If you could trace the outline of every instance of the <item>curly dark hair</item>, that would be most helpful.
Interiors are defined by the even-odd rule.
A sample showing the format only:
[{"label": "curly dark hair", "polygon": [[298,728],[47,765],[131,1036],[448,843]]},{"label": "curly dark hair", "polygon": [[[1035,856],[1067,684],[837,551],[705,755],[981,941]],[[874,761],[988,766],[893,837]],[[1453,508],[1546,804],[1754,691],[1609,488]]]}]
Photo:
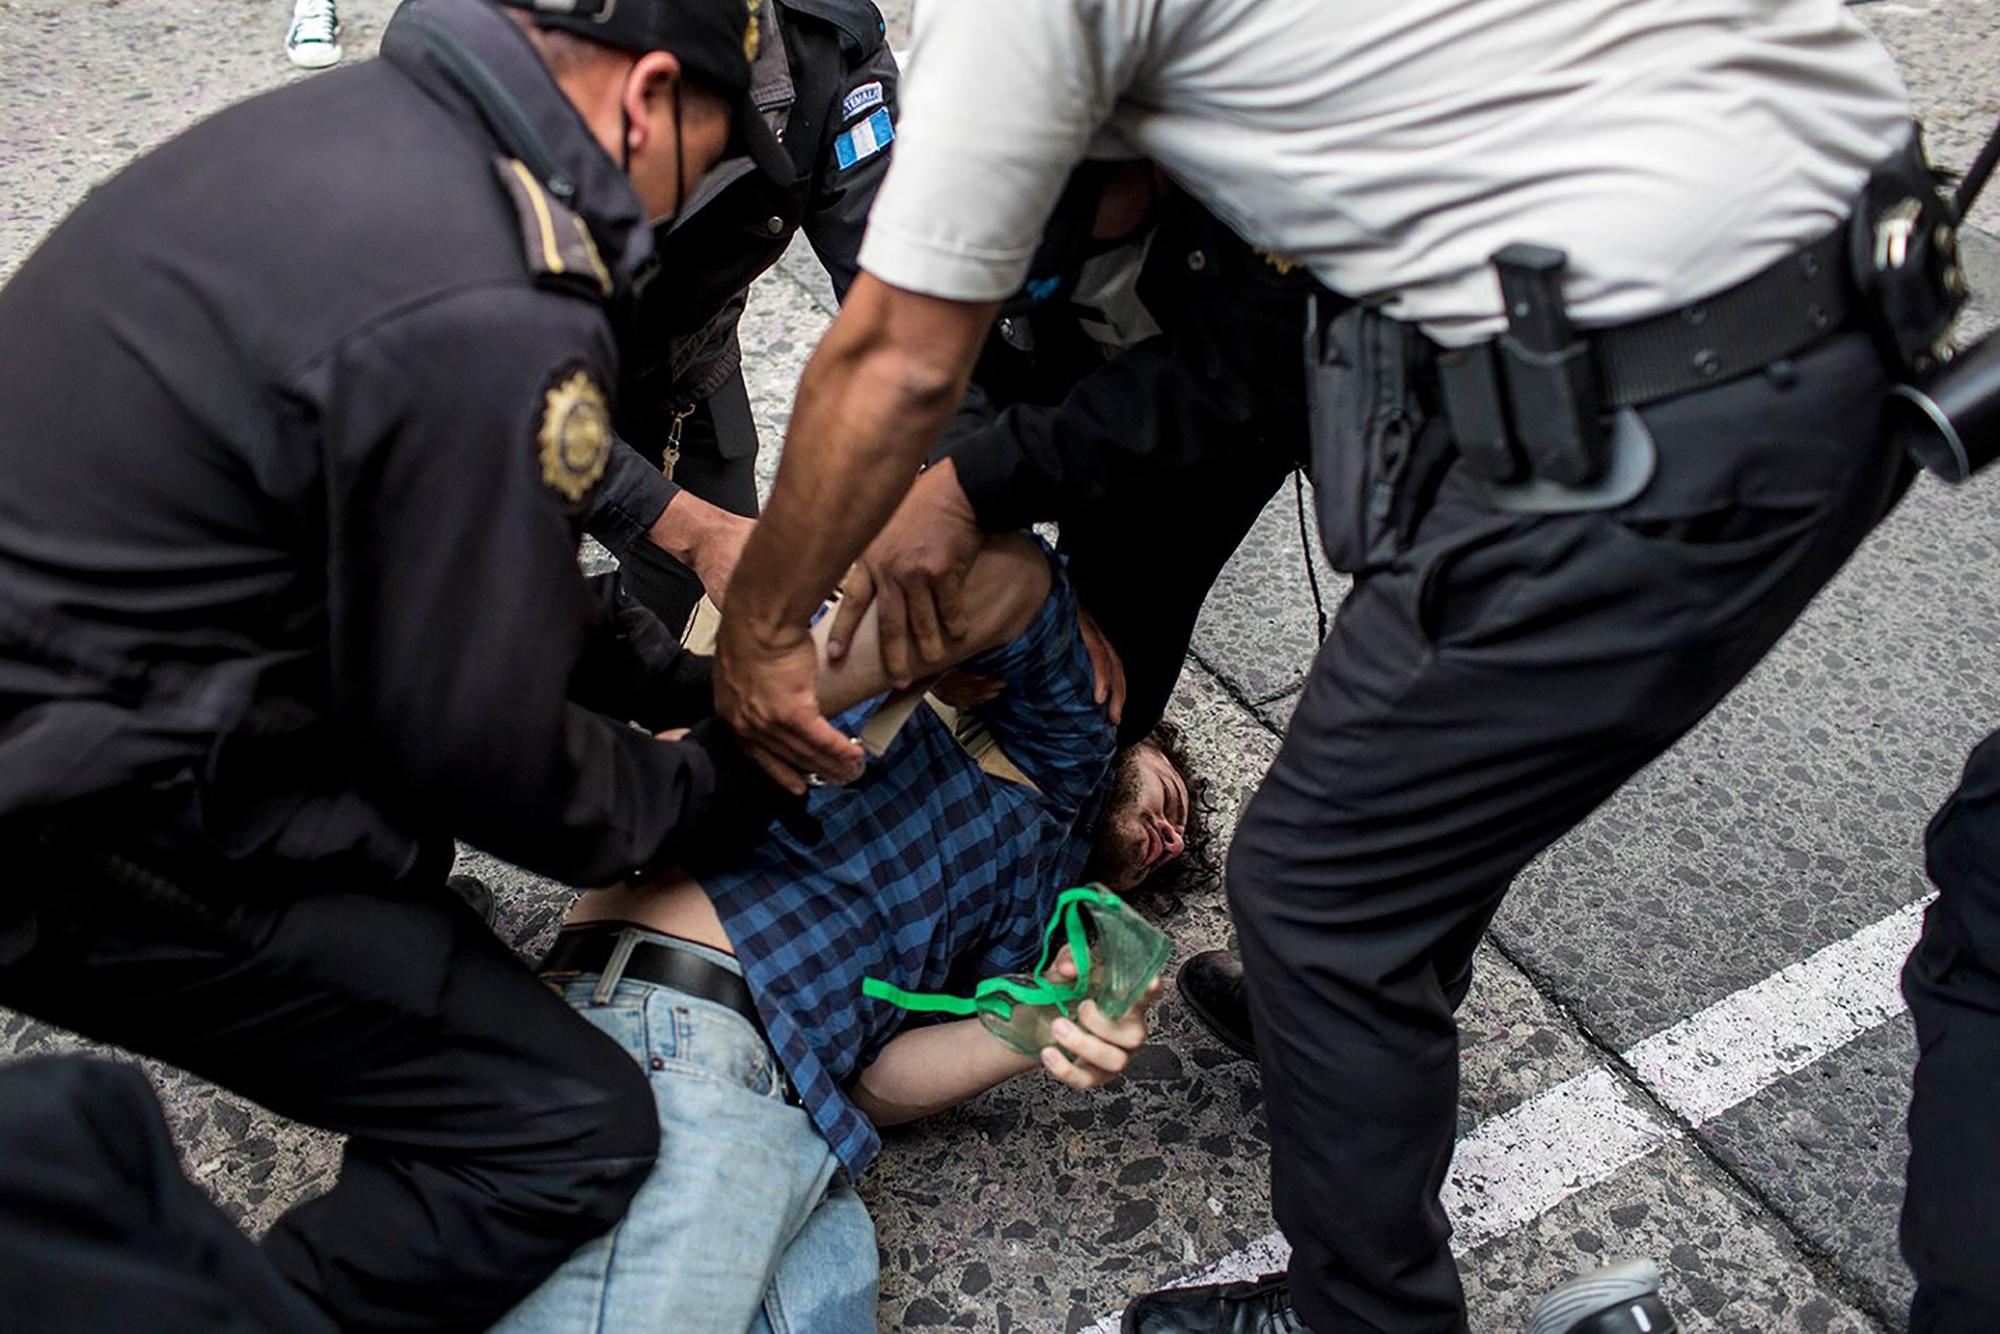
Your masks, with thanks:
[{"label": "curly dark hair", "polygon": [[[1142,781],[1140,771],[1132,761],[1133,750],[1146,745],[1156,749],[1178,770],[1189,791],[1187,824],[1182,834],[1186,850],[1130,890],[1127,897],[1142,896],[1176,887],[1191,870],[1198,873],[1215,869],[1209,865],[1205,792],[1206,784],[1188,764],[1184,732],[1176,725],[1163,719],[1139,742],[1120,753],[1113,776],[1114,788],[1104,807],[1106,813],[1138,799]],[[1114,852],[1101,838],[1094,846],[1085,868],[1086,879],[1107,881],[1113,878],[1111,863]]]}]

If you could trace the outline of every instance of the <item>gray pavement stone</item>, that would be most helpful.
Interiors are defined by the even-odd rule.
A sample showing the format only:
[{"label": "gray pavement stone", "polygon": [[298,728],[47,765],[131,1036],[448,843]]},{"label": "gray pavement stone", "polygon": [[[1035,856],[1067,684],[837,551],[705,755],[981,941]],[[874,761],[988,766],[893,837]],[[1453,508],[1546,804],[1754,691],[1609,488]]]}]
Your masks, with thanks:
[{"label": "gray pavement stone", "polygon": [[776,266],[776,272],[795,282],[829,320],[837,310],[838,304],[835,298],[831,278],[802,234],[795,238]]},{"label": "gray pavement stone", "polygon": [[[1855,12],[1895,55],[1917,111],[1927,126],[1927,140],[1934,162],[1962,171],[2000,119],[2000,88],[1992,75],[2000,66],[2000,10],[1986,0],[1919,0],[1915,3],[1882,3],[1859,6]],[[1990,187],[1972,215],[1972,223],[1991,236],[2000,236],[2000,188]]]},{"label": "gray pavement stone", "polygon": [[[1272,498],[1219,578],[1204,607],[1193,636],[1193,654],[1247,700],[1260,704],[1296,690],[1304,679],[1319,639],[1292,485],[1288,480]],[[1309,500],[1307,530],[1327,614],[1331,618],[1350,581],[1330,569],[1323,558]]]},{"label": "gray pavement stone", "polygon": [[1473,985],[1458,1015],[1461,1052],[1461,1091],[1457,1134],[1465,1135],[1487,1120],[1599,1064],[1598,1055],[1518,968],[1487,943],[1475,956]]},{"label": "gray pavement stone", "polygon": [[1967,229],[1961,233],[1961,253],[1972,295],[1959,323],[1958,334],[1967,341],[2000,325],[2000,242],[1983,230]]},{"label": "gray pavement stone", "polygon": [[1302,687],[1275,699],[1258,705],[1255,711],[1260,720],[1274,730],[1282,734],[1288,726],[1302,693]]},{"label": "gray pavement stone", "polygon": [[739,338],[744,351],[744,373],[760,438],[757,472],[760,497],[768,497],[788,428],[797,382],[806,362],[830,320],[830,313],[800,283],[784,273],[769,275],[753,286],[740,326]]},{"label": "gray pavement stone", "polygon": [[1474,1330],[1520,1330],[1540,1297],[1560,1278],[1621,1259],[1652,1256],[1662,1265],[1662,1292],[1684,1334],[1859,1334],[1879,1328],[1869,1316],[1821,1278],[1781,1231],[1772,1227],[1758,1207],[1684,1144],[1672,1144],[1637,1162],[1603,1183],[1577,1194],[1528,1225],[1476,1248],[1462,1263]]},{"label": "gray pavement stone", "polygon": [[885,1330],[946,1325],[967,1314],[982,1328],[1011,1318],[1018,1328],[1040,1330],[1086,1325],[1141,1284],[1173,1277],[1270,1229],[1261,1096],[1255,1069],[1190,1039],[1188,1016],[1164,1005],[1156,1023],[1158,1035],[1119,1084],[1093,1095],[1077,1094],[1038,1076],[1024,1077],[931,1121],[890,1134],[883,1160],[861,1183],[876,1220],[884,1261],[881,1322]]},{"label": "gray pavement stone", "polygon": [[1812,1245],[1828,1254],[1892,1328],[1901,1328],[1915,1284],[1898,1252],[1897,1235],[1907,1160],[1908,1079],[1916,1046],[1907,1016],[1901,1016],[1793,1075],[1702,1128],[1701,1135],[1713,1151],[1783,1215]]},{"label": "gray pavement stone", "polygon": [[[193,5],[164,0],[11,0],[0,8],[0,50],[5,50],[8,73],[0,82],[0,203],[0,282],[90,186],[108,177],[134,156],[242,97],[303,75],[289,64],[282,47],[291,12],[288,0],[235,0]],[[342,0],[343,47],[350,61],[374,51],[381,27],[395,8],[393,0]]]},{"label": "gray pavement stone", "polygon": [[532,963],[545,954],[558,926],[579,891],[538,876],[462,844],[453,872],[478,876],[493,891],[496,903],[495,933],[521,956]]},{"label": "gray pavement stone", "polygon": [[888,39],[893,49],[900,51],[906,49],[909,41],[910,23],[915,0],[878,0],[878,7],[884,18]]},{"label": "gray pavement stone", "polygon": [[1495,925],[1496,936],[1612,1047],[1621,1048],[1926,893],[1917,842],[1929,813],[1953,785],[1963,754],[2000,716],[2000,591],[1989,581],[1953,573],[1991,568],[1999,554],[1992,521],[2000,477],[1954,491],[1923,481],[1756,673],[1706,721],[1522,875]]}]

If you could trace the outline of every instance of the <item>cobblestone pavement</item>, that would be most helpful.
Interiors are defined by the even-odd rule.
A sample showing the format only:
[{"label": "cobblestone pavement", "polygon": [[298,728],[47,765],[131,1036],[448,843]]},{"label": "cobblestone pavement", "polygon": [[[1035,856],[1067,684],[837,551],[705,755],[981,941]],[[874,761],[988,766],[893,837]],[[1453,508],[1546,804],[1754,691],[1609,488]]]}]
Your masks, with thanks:
[{"label": "cobblestone pavement", "polygon": [[[1466,1066],[1461,1146],[1451,1191],[1476,1329],[1516,1329],[1538,1294],[1567,1273],[1625,1253],[1658,1256],[1686,1330],[1899,1330],[1910,1281],[1893,1248],[1912,1042],[1892,982],[1923,894],[1919,834],[1973,740],[2000,722],[2000,608],[1992,578],[2000,478],[1954,493],[1924,481],[1749,682],[1678,746],[1527,872],[1494,926],[1464,1018]],[[1254,1068],[1231,1060],[1171,1000],[1159,1008],[1158,1036],[1126,1081],[1091,1097],[1028,1079],[900,1134],[863,1187],[876,1214],[884,1261],[882,1329],[1068,1330],[1090,1328],[1132,1292],[1211,1268],[1238,1273],[1274,1260],[1261,1099]],[[0,0],[0,277],[90,187],[135,154],[232,99],[294,76],[279,51],[288,9],[276,0]],[[1173,707],[1200,773],[1200,802],[1217,837],[1149,907],[1186,953],[1229,941],[1217,867],[1236,814],[1271,757],[1315,644],[1299,535],[1288,491],[1275,500],[1211,600]],[[171,1070],[153,1067],[189,1172],[253,1231],[332,1179],[338,1144]],[[2000,6],[1989,0],[1884,1],[1858,10],[1898,55],[1944,161],[1962,165],[2000,112]],[[743,332],[758,419],[773,463],[798,372],[832,308],[823,275],[801,249],[755,289]],[[501,932],[526,951],[544,939],[568,901],[565,891],[468,854],[502,889]],[[1967,239],[1984,328],[2000,309],[2000,205],[1988,203]],[[0,1011],[0,1053],[74,1047],[73,1038]],[[344,0],[349,59],[373,50],[389,0]]]}]

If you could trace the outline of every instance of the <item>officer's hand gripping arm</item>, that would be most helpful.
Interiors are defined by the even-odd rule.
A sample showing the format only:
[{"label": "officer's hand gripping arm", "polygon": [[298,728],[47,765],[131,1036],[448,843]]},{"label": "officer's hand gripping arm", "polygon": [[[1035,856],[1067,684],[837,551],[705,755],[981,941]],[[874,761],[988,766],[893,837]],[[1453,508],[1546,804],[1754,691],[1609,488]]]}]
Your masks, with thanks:
[{"label": "officer's hand gripping arm", "polygon": [[732,585],[730,614],[722,624],[717,677],[717,706],[772,774],[797,790],[801,771],[846,780],[859,774],[860,751],[821,718],[813,691],[818,662],[806,632],[808,619],[901,498],[956,402],[994,306],[989,303],[952,302],[898,291],[864,274],[805,370],[796,401],[786,456],[767,511],[746,545]]}]

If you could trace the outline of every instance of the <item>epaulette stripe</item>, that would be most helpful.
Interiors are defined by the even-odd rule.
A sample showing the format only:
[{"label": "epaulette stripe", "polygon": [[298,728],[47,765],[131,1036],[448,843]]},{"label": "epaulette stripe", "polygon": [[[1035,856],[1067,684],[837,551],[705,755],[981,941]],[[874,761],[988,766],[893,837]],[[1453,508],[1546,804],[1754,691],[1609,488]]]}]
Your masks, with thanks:
[{"label": "epaulette stripe", "polygon": [[581,216],[571,212],[569,219],[578,236],[584,256],[597,276],[604,295],[608,297],[614,292],[614,283]]},{"label": "epaulette stripe", "polygon": [[567,271],[557,244],[552,217],[541,186],[524,164],[517,159],[512,159],[507,164],[521,182],[534,209],[540,229],[545,261],[549,272],[559,275]]}]

